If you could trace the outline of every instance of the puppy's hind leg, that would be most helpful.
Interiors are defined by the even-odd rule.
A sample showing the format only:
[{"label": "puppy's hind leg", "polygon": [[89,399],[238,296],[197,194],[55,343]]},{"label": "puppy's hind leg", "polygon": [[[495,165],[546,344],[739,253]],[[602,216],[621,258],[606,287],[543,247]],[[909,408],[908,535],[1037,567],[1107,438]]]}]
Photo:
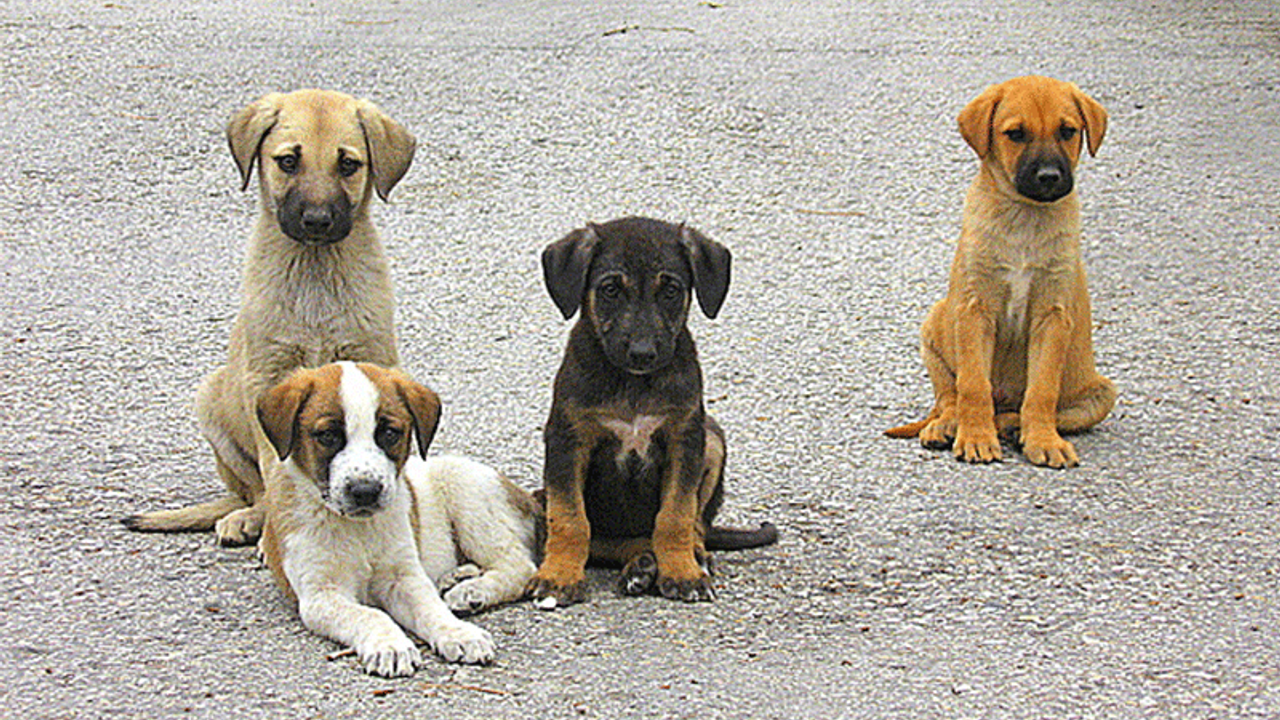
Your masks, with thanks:
[{"label": "puppy's hind leg", "polygon": [[216,520],[215,528],[220,544],[227,547],[249,545],[258,540],[265,518],[265,512],[258,503],[264,492],[264,485],[259,467],[260,449],[265,445],[272,461],[275,453],[263,437],[260,442],[253,434],[262,435],[255,418],[250,429],[242,430],[239,434],[252,433],[244,437],[237,437],[236,404],[227,401],[229,397],[238,396],[230,384],[230,371],[224,366],[207,378],[196,392],[195,409],[201,432],[214,451],[218,475],[230,493],[241,500],[241,506],[230,510]]},{"label": "puppy's hind leg", "polygon": [[[935,396],[935,403],[928,416],[919,426],[917,432],[922,446],[932,449],[945,449],[952,446],[957,432],[957,379],[955,369],[948,363],[938,347],[938,342],[945,342],[945,337],[934,337],[929,331],[936,322],[933,316],[941,313],[936,307],[922,335],[921,350],[922,359],[928,373]],[[914,429],[914,424],[900,430]],[[891,429],[890,435],[901,437],[910,435],[895,435]]]},{"label": "puppy's hind leg", "polygon": [[[256,542],[260,535],[265,521],[265,510],[256,497],[253,498],[254,504],[238,497],[233,496],[240,506],[228,512],[217,520],[214,526],[220,545],[227,547],[245,546]],[[229,466],[218,455],[216,463],[219,474],[229,487],[243,482]],[[256,477],[257,468],[245,463],[242,472],[252,472]]]},{"label": "puppy's hind leg", "polygon": [[620,594],[633,596],[645,594],[655,590],[658,577],[658,566],[652,547],[652,537],[645,536],[633,538],[611,538],[593,537],[591,541],[591,558],[593,562],[622,567],[617,590]]},{"label": "puppy's hind leg", "polygon": [[1057,427],[1061,433],[1074,433],[1086,430],[1101,422],[1113,409],[1117,396],[1116,388],[1109,379],[1098,375],[1092,384],[1065,401],[1057,410]]},{"label": "puppy's hind leg", "polygon": [[458,456],[439,456],[430,459],[425,466],[426,479],[416,481],[435,487],[444,503],[459,553],[468,561],[462,568],[472,566],[479,571],[460,579],[444,594],[445,602],[453,612],[471,613],[519,599],[523,595],[525,586],[538,570],[534,561],[537,514],[535,503],[529,494],[486,465]]}]

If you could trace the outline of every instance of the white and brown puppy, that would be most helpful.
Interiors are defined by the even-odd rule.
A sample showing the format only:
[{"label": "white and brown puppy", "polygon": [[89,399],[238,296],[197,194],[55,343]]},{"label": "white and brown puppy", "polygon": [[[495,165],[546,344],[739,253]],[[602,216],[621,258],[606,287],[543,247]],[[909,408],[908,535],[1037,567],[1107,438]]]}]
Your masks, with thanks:
[{"label": "white and brown puppy", "polygon": [[263,476],[274,457],[254,418],[257,397],[295,370],[344,359],[397,366],[393,293],[388,264],[369,212],[373,194],[385,200],[410,166],[415,150],[414,137],[370,102],[336,92],[305,90],[265,96],[232,116],[225,132],[245,188],[256,166],[260,185],[259,216],[245,262],[240,310],[231,332],[227,362],[203,380],[194,403],[202,433],[214,450],[217,470],[230,494],[218,499],[186,508],[135,515],[123,521],[132,530],[170,532],[215,529],[223,545],[246,545],[257,539],[262,523]]},{"label": "white and brown puppy", "polygon": [[[436,394],[398,371],[367,364],[344,362],[298,371],[260,397],[257,414],[270,443],[281,461],[267,478],[266,518],[261,547],[278,583],[296,600],[302,621],[310,630],[354,648],[366,672],[386,676],[410,675],[422,660],[402,627],[427,642],[442,657],[450,662],[489,663],[496,652],[489,633],[456,617],[451,610],[471,612],[519,598],[536,569],[534,562],[536,515],[533,497],[488,467],[460,457],[424,457],[439,419],[440,405]],[[441,598],[435,582],[460,571],[464,577]]]},{"label": "white and brown puppy", "polygon": [[980,171],[969,189],[964,208],[962,232],[951,269],[948,295],[934,306],[923,325],[921,350],[935,393],[935,406],[924,420],[887,431],[892,437],[918,437],[926,447],[951,447],[956,457],[967,462],[990,462],[1001,459],[1000,433],[1015,434],[1029,462],[1060,468],[1079,464],[1075,447],[1060,434],[1083,431],[1104,419],[1117,399],[1114,385],[1096,371],[1093,351],[1091,308],[1081,250],[1080,202],[1073,175],[1084,148],[1095,155],[1106,133],[1108,117],[1102,106],[1070,82],[1029,75],[989,87],[963,109],[958,118],[959,131],[981,160]]}]

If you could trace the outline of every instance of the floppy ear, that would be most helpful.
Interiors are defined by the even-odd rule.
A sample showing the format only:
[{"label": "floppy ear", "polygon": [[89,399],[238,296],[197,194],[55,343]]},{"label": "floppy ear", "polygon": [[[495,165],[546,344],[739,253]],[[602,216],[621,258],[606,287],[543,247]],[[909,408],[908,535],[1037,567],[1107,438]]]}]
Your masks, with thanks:
[{"label": "floppy ear", "polygon": [[1082,91],[1077,86],[1072,85],[1075,102],[1085,122],[1085,127],[1089,152],[1091,156],[1095,156],[1102,142],[1106,132],[1108,121],[1108,113],[1100,104]]},{"label": "floppy ear", "polygon": [[304,371],[298,373],[267,391],[259,398],[256,410],[259,422],[281,462],[293,453],[299,438],[299,422],[300,411],[314,389],[314,379]]},{"label": "floppy ear", "polygon": [[261,98],[232,116],[226,127],[226,134],[232,155],[242,178],[242,190],[247,189],[255,162],[258,158],[263,140],[275,124],[279,111],[279,103],[283,95],[275,92]]},{"label": "floppy ear", "polygon": [[980,158],[985,158],[990,150],[992,137],[992,124],[995,110],[1002,96],[1000,86],[993,85],[989,87],[962,110],[958,117],[958,124],[962,137],[970,145]]},{"label": "floppy ear", "polygon": [[589,224],[586,228],[576,230],[546,247],[542,255],[542,263],[547,290],[566,320],[570,319],[580,306],[584,294],[587,276],[599,237],[593,226]]},{"label": "floppy ear", "polygon": [[413,419],[415,436],[420,455],[424,460],[437,428],[441,412],[441,404],[438,396],[435,392],[401,374],[395,383],[400,397],[408,408]]},{"label": "floppy ear", "polygon": [[693,276],[693,282],[699,304],[706,317],[715,319],[726,297],[730,281],[731,254],[728,249],[691,228],[681,225],[681,242],[689,254]]},{"label": "floppy ear", "polygon": [[406,173],[410,166],[416,150],[416,139],[407,129],[383,113],[378,107],[368,100],[359,100],[357,104],[357,117],[365,137],[374,186],[380,199],[386,201],[391,191]]}]

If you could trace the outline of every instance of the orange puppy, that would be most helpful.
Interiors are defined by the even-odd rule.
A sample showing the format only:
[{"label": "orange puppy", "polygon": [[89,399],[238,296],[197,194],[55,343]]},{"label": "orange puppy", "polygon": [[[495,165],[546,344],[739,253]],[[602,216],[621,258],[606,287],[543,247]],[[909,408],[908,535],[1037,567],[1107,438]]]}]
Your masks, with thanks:
[{"label": "orange puppy", "polygon": [[934,388],[935,404],[927,419],[886,431],[892,437],[918,437],[927,448],[952,447],[956,458],[975,463],[1002,459],[998,430],[1019,440],[1030,463],[1058,468],[1078,465],[1076,450],[1061,434],[1086,430],[1104,419],[1115,403],[1115,387],[1094,369],[1091,311],[1080,247],[1080,209],[1072,175],[1085,145],[1095,155],[1107,128],[1107,112],[1072,83],[1030,75],[990,87],[963,109],[958,118],[961,134],[981,159],[981,169],[966,195],[961,236],[951,270],[947,296],[933,307],[922,328],[922,355]]}]

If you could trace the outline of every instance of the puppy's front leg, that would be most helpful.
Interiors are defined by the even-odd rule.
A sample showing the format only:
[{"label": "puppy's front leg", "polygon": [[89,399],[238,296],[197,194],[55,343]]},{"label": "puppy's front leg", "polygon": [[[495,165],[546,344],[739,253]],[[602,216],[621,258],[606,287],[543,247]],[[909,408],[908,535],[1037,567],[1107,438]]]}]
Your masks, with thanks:
[{"label": "puppy's front leg", "polygon": [[546,537],[543,561],[536,574],[527,584],[525,594],[534,599],[552,597],[560,604],[570,604],[583,601],[586,597],[585,567],[590,551],[590,526],[586,515],[583,491],[590,458],[590,447],[585,443],[575,440],[571,433],[558,431],[549,424],[546,441],[546,461],[544,467],[544,487],[546,491]]},{"label": "puppy's front leg", "polygon": [[391,578],[384,587],[375,588],[375,593],[381,597],[384,607],[398,622],[428,643],[434,651],[447,661],[471,664],[488,664],[494,660],[496,653],[494,641],[489,633],[476,625],[460,620],[452,614],[440,596],[435,584],[419,569],[415,557],[413,569]]},{"label": "puppy's front leg", "polygon": [[699,562],[699,555],[704,552],[699,531],[698,483],[703,465],[704,440],[700,433],[690,432],[686,447],[672,457],[664,483],[662,502],[655,520],[652,545],[658,573],[657,586],[663,597],[691,602],[714,600],[714,592],[709,575]]},{"label": "puppy's front leg", "polygon": [[1034,464],[1060,468],[1078,465],[1078,458],[1072,444],[1061,437],[1057,429],[1057,410],[1067,344],[1073,327],[1070,316],[1063,304],[1050,304],[1033,314],[1028,351],[1028,383],[1020,414],[1023,451],[1029,461]]},{"label": "puppy's front leg", "polygon": [[954,456],[971,463],[985,463],[1000,460],[1002,456],[994,419],[991,378],[996,328],[995,320],[980,300],[970,299],[958,308],[956,319],[957,366],[956,371],[957,413],[957,428],[953,448]]},{"label": "puppy's front leg", "polygon": [[304,625],[313,632],[334,640],[355,650],[365,672],[386,677],[409,676],[421,665],[421,656],[416,646],[387,614],[375,608],[359,604],[352,598],[334,590],[325,590],[312,593],[299,593],[299,613]]}]

